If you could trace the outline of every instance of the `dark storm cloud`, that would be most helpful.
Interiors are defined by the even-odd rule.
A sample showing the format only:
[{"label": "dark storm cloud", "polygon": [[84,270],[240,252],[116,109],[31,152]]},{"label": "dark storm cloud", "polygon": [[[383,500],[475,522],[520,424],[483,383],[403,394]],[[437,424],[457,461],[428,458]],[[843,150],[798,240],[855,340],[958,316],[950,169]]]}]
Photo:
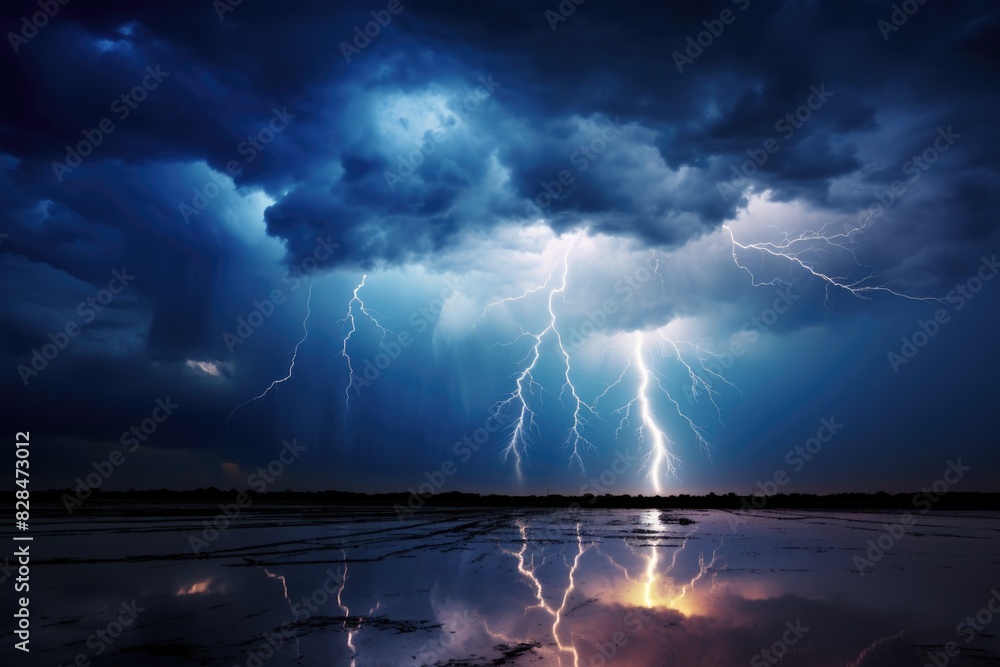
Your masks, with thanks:
[{"label": "dark storm cloud", "polygon": [[[802,3],[748,6],[683,73],[677,73],[672,56],[715,15],[698,2],[678,9],[642,5],[582,6],[553,32],[539,7],[520,13],[507,8],[486,12],[495,23],[483,20],[482,7],[466,10],[425,3],[407,10],[401,49],[419,54],[429,43],[437,53],[463,54],[461,66],[450,63],[450,71],[491,72],[504,84],[492,109],[473,120],[481,141],[453,156],[480,189],[489,170],[483,164],[494,155],[510,172],[511,199],[495,199],[472,215],[450,206],[467,183],[443,183],[426,167],[401,193],[381,193],[378,154],[367,157],[366,173],[351,172],[351,190],[368,195],[343,209],[345,179],[333,186],[332,203],[303,213],[282,201],[268,215],[273,231],[283,235],[327,217],[322,228],[343,230],[358,258],[400,261],[456,241],[455,228],[494,224],[538,212],[527,200],[543,204],[541,214],[559,231],[586,222],[595,231],[636,236],[656,244],[678,244],[732,216],[741,202],[738,194],[722,197],[718,188],[770,139],[780,148],[739,185],[771,190],[776,200],[800,200],[834,213],[853,213],[909,174],[900,172],[909,158],[930,146],[940,128],[953,128],[961,143],[946,159],[948,166],[920,172],[922,197],[975,213],[946,228],[914,219],[921,232],[904,240],[902,250],[884,249],[890,267],[919,243],[935,241],[968,242],[996,228],[986,206],[990,184],[995,184],[995,135],[985,85],[997,55],[984,46],[983,30],[996,23],[995,9],[983,4],[964,6],[959,16],[942,8],[926,7],[887,42],[875,23],[892,9],[874,2],[850,7]],[[421,69],[391,58],[391,43],[366,54],[370,62],[392,62],[391,73],[369,78],[367,87],[417,91],[436,62],[420,61]],[[623,129],[619,138],[591,160],[582,151],[597,136],[586,123],[617,122]],[[912,219],[912,202],[901,199],[886,219]],[[574,181],[551,205],[543,206],[565,171]],[[401,232],[372,241],[372,220]],[[392,151],[381,152],[392,169]],[[378,152],[377,142],[361,149]]]},{"label": "dark storm cloud", "polygon": [[[0,208],[4,221],[0,268],[5,283],[16,283],[0,306],[6,389],[24,390],[13,369],[73,317],[76,305],[102,288],[114,270],[133,269],[137,279],[54,361],[36,387],[55,404],[72,405],[56,432],[112,442],[127,424],[144,415],[151,400],[182,387],[183,417],[172,423],[185,443],[199,446],[220,434],[201,428],[287,369],[289,342],[297,340],[304,295],[298,292],[276,325],[233,354],[219,337],[279,282],[277,247],[261,250],[261,191],[274,202],[263,215],[267,233],[288,245],[288,262],[301,262],[327,235],[341,246],[323,269],[445,262],[473,265],[474,240],[540,216],[557,232],[583,227],[645,245],[680,247],[734,216],[746,201],[719,191],[740,165],[772,139],[781,147],[738,186],[772,190],[773,198],[853,219],[901,178],[911,157],[932,146],[942,127],[961,135],[867,231],[862,261],[930,292],[965,276],[997,229],[992,201],[998,185],[995,111],[998,9],[991,3],[926,4],[886,41],[875,22],[890,17],[891,3],[748,2],[583,4],[553,28],[545,13],[559,4],[404,2],[392,20],[346,61],[343,46],[389,5],[375,1],[349,8],[323,3],[241,4],[220,18],[211,2],[68,3],[34,36],[0,58],[11,101],[0,108]],[[623,330],[700,312],[708,299],[724,304],[736,299],[721,277],[702,295],[693,283],[668,305],[644,293],[610,323]],[[185,360],[246,359],[245,386],[213,385],[183,369]],[[681,74],[673,56],[726,8],[736,17]],[[822,300],[807,298],[775,327],[792,329],[823,314]],[[0,10],[0,27],[18,33],[37,3],[12,3]],[[816,88],[831,92],[791,134],[779,122],[808,102]],[[393,434],[422,446],[432,438],[414,413]],[[10,409],[44,420],[47,407],[22,391]],[[447,382],[443,370],[428,371],[423,359],[399,363],[411,377]],[[320,430],[327,443],[340,439],[342,417],[325,415]],[[95,145],[77,167],[66,155],[83,142]],[[385,394],[399,403],[409,385],[384,382]],[[459,401],[451,387],[433,407],[445,412]],[[390,414],[360,405],[357,414],[388,422]],[[551,193],[557,197],[534,212],[528,202]],[[767,291],[749,309],[760,310],[776,297]]]},{"label": "dark storm cloud", "polygon": [[[461,230],[514,220],[566,170],[575,181],[542,213],[556,229],[575,227],[586,217],[591,228],[672,246],[713,227],[736,212],[740,195],[720,196],[717,186],[770,137],[781,147],[741,185],[771,190],[778,200],[796,200],[851,213],[900,176],[898,165],[933,140],[938,126],[954,126],[964,140],[927,189],[979,212],[948,229],[923,232],[961,242],[994,228],[983,205],[994,182],[996,131],[991,117],[989,79],[998,58],[985,37],[998,20],[994,6],[970,2],[957,9],[926,6],[886,41],[875,23],[892,11],[881,3],[683,3],[666,7],[649,3],[581,6],[553,29],[541,6],[465,7],[427,2],[408,4],[347,63],[342,48],[382,5],[349,10],[302,4],[288,7],[239,6],[221,18],[206,4],[90,5],[63,12],[5,66],[16,90],[32,91],[2,111],[2,150],[21,159],[16,176],[27,183],[48,180],[51,160],[64,158],[63,147],[108,114],[110,102],[142,81],[146,66],[159,66],[170,75],[96,150],[90,161],[119,159],[131,164],[160,160],[203,160],[222,173],[242,140],[262,127],[276,107],[297,115],[290,127],[235,178],[237,185],[261,185],[279,201],[266,215],[271,233],[289,240],[296,255],[306,252],[318,232],[333,233],[344,242],[343,262],[411,262],[462,240]],[[389,191],[385,177],[414,146],[389,145],[369,102],[394,94],[419,95],[434,83],[450,96],[445,128],[459,121],[464,126],[402,185]],[[735,18],[679,73],[674,57],[724,9]],[[502,83],[480,109],[461,122],[461,101],[485,74]],[[585,151],[606,121],[624,128],[607,150],[588,158]],[[800,128],[781,119],[800,108],[818,88],[830,93]],[[506,194],[491,191],[493,159],[511,171]],[[830,191],[834,179],[854,177],[851,187]],[[4,23],[17,24],[20,9],[8,8]],[[102,53],[94,46],[99,39],[118,45]]]}]

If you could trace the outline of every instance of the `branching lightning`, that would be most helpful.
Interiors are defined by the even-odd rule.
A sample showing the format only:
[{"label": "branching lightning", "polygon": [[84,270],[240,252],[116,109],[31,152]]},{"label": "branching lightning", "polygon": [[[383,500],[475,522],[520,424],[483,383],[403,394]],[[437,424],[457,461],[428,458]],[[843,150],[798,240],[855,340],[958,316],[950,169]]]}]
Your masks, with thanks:
[{"label": "branching lightning", "polygon": [[[672,405],[676,414],[694,435],[702,449],[710,456],[708,436],[665,386],[665,378],[653,363],[651,349],[658,344],[661,358],[674,360],[687,375],[688,384],[684,389],[693,404],[705,396],[712,405],[721,424],[722,418],[717,399],[721,384],[738,391],[735,385],[710,367],[710,361],[718,355],[692,342],[674,340],[661,328],[651,331],[634,331],[633,350],[621,375],[589,407],[596,413],[598,402],[614,388],[622,385],[631,369],[637,378],[637,389],[633,398],[612,413],[622,416],[615,437],[621,436],[626,424],[636,420],[639,443],[649,448],[643,460],[654,490],[660,494],[663,472],[674,476],[679,459],[672,451],[673,444],[657,417],[652,398],[654,394],[662,394]],[[817,259],[832,250],[838,249],[850,254],[855,263],[860,266],[855,252],[857,235],[863,232],[871,216],[860,225],[843,233],[832,233],[828,225],[818,232],[810,231],[795,235],[785,232],[779,241],[743,244],[737,240],[730,226],[724,226],[731,239],[733,260],[737,266],[750,274],[753,286],[790,284],[788,280],[777,278],[766,280],[759,278],[740,257],[740,253],[754,252],[788,262],[791,268],[797,267],[824,284],[828,309],[831,290],[840,290],[862,299],[869,299],[872,293],[882,292],[914,301],[933,301],[938,299],[911,296],[895,290],[885,284],[873,284],[872,273],[857,280],[819,270]],[[654,273],[659,277],[661,288],[665,289],[665,282],[659,271],[659,259],[655,257]]]},{"label": "branching lightning", "polygon": [[339,323],[350,326],[343,340],[340,356],[346,359],[349,375],[348,382],[345,388],[345,421],[350,407],[350,391],[355,382],[355,373],[352,360],[348,351],[348,344],[357,327],[355,308],[356,303],[359,312],[363,315],[382,332],[382,340],[383,344],[387,335],[395,333],[382,326],[377,319],[382,315],[367,307],[359,295],[360,290],[364,287],[367,279],[367,274],[363,274],[361,281],[353,290],[352,297],[348,302],[347,313]]},{"label": "branching lightning", "polygon": [[[547,296],[544,326],[534,332],[519,326],[519,334],[514,340],[501,345],[510,346],[526,338],[530,340],[530,348],[519,364],[520,370],[515,376],[515,389],[493,407],[496,418],[504,411],[513,411],[516,415],[510,437],[501,453],[503,459],[513,458],[518,479],[522,478],[522,468],[532,436],[538,433],[538,414],[534,404],[547,392],[536,376],[546,340],[550,338],[558,350],[564,381],[558,395],[561,405],[568,399],[572,407],[572,422],[563,445],[569,451],[569,464],[584,470],[582,451],[593,446],[585,434],[594,417],[600,418],[597,409],[599,403],[612,389],[623,385],[631,370],[637,384],[635,397],[611,413],[621,417],[614,435],[619,438],[637,411],[636,430],[640,444],[649,447],[643,462],[656,493],[661,492],[661,480],[665,473],[675,474],[679,459],[671,451],[673,444],[657,416],[654,404],[654,394],[660,391],[673,405],[673,409],[695,436],[704,451],[710,451],[707,433],[667,389],[664,376],[656,367],[653,352],[659,350],[659,359],[676,361],[691,383],[685,389],[693,403],[707,396],[721,421],[721,411],[717,402],[720,383],[736,389],[734,385],[709,367],[709,362],[717,355],[692,342],[675,340],[665,333],[665,327],[646,332],[634,331],[633,350],[619,378],[591,403],[583,400],[572,379],[572,361],[559,326],[556,308],[556,297],[565,298],[569,282],[570,254],[579,239],[579,234],[567,244],[561,259],[542,284],[525,290],[521,294],[489,303],[474,324],[474,329],[497,307],[518,302],[540,293]],[[661,289],[666,290],[666,283],[660,271],[660,261],[654,252],[652,273],[659,279]]]},{"label": "branching lightning", "polygon": [[[714,397],[719,394],[707,378],[712,377],[735,389],[735,385],[708,368],[706,355],[713,354],[692,343],[675,341],[664,333],[663,328],[650,332],[633,332],[633,350],[624,369],[616,381],[607,387],[595,400],[591,407],[596,411],[598,404],[613,389],[623,385],[630,370],[634,371],[638,383],[634,397],[611,413],[621,416],[615,437],[620,437],[626,426],[636,420],[635,430],[640,444],[649,448],[642,461],[655,492],[661,493],[661,479],[666,475],[675,476],[679,459],[672,449],[675,445],[659,422],[653,404],[654,393],[662,394],[673,406],[674,411],[690,430],[703,450],[710,455],[710,445],[706,431],[691,418],[681,404],[664,385],[664,376],[650,361],[650,347],[660,345],[661,357],[675,359],[690,379],[689,391],[693,402],[703,395],[707,395],[721,420],[721,413]],[[694,350],[694,358],[688,361],[682,351],[685,347]],[[633,416],[634,409],[639,415]]]},{"label": "branching lightning", "polygon": [[[655,492],[661,494],[663,476],[675,475],[680,461],[657,405],[660,396],[670,403],[669,411],[685,432],[690,431],[706,454],[711,455],[708,433],[695,419],[689,406],[707,399],[722,424],[722,413],[718,399],[724,389],[740,390],[720,373],[712,369],[712,361],[721,357],[693,342],[675,339],[667,333],[670,324],[650,330],[638,330],[631,333],[632,350],[619,377],[592,402],[583,401],[572,379],[571,358],[560,331],[556,309],[557,295],[565,302],[569,276],[569,255],[581,235],[576,235],[564,250],[561,263],[553,268],[543,284],[489,304],[473,324],[473,330],[497,307],[513,304],[540,294],[547,296],[545,326],[531,331],[520,326],[520,334],[508,346],[529,338],[531,347],[520,363],[513,391],[493,406],[496,418],[508,411],[515,413],[512,432],[501,454],[503,459],[513,458],[518,478],[522,478],[523,466],[532,436],[540,432],[536,403],[547,391],[537,376],[545,344],[550,337],[560,352],[564,381],[558,395],[561,404],[568,396],[572,404],[572,423],[563,446],[569,450],[569,465],[585,470],[581,452],[593,446],[585,434],[594,417],[600,418],[597,405],[615,388],[636,387],[630,399],[610,413],[619,417],[615,438],[623,436],[626,425],[633,426],[640,446],[644,449],[643,467]],[[861,267],[856,251],[858,237],[870,224],[871,216],[860,225],[839,234],[828,225],[817,231],[780,233],[778,240],[747,243],[739,242],[731,226],[722,226],[730,236],[732,258],[737,267],[749,273],[753,285],[791,285],[797,272],[823,283],[828,310],[832,291],[841,291],[868,301],[877,292],[917,301],[936,301],[940,299],[912,296],[876,281],[872,272],[858,279],[820,269],[821,259],[836,250],[850,255],[855,265]],[[787,263],[790,273],[787,278],[760,278],[744,257],[755,253],[764,259]],[[682,389],[688,398],[686,407],[671,391],[672,386],[661,367],[664,361],[675,364],[687,380]],[[661,290],[667,291],[666,281],[660,271],[661,262],[654,252],[652,272],[659,280]]]},{"label": "branching lightning", "polygon": [[791,268],[798,267],[814,278],[821,280],[825,290],[825,304],[829,310],[830,289],[840,290],[860,299],[870,300],[869,294],[879,292],[914,301],[939,301],[935,298],[911,296],[894,290],[884,284],[872,284],[874,273],[855,279],[840,275],[832,275],[819,270],[816,258],[836,249],[850,254],[857,266],[861,266],[856,254],[857,241],[852,237],[863,232],[872,218],[870,214],[862,224],[843,233],[830,233],[828,224],[818,231],[809,230],[797,234],[782,232],[778,241],[764,241],[745,244],[737,241],[731,227],[722,225],[731,238],[733,260],[737,267],[747,272],[754,286],[775,285],[787,285],[789,281],[781,279],[762,280],[739,258],[739,252],[757,251],[763,257],[771,257],[787,261]]},{"label": "branching lightning", "polygon": [[[688,413],[664,385],[665,377],[652,362],[651,350],[658,346],[661,360],[674,359],[687,376],[689,383],[684,389],[693,404],[706,395],[722,424],[721,411],[716,399],[720,394],[712,383],[713,379],[739,392],[734,384],[708,366],[708,362],[718,355],[690,341],[679,341],[672,338],[661,327],[651,331],[634,331],[633,336],[633,350],[620,376],[600,394],[590,406],[596,412],[598,404],[612,389],[622,386],[629,371],[633,370],[637,380],[637,388],[633,398],[611,413],[621,416],[615,434],[618,439],[627,425],[633,421],[633,408],[639,411],[635,430],[639,443],[648,447],[643,466],[655,492],[661,493],[661,479],[666,475],[675,476],[680,459],[671,451],[675,444],[658,421],[652,397],[658,392],[672,404],[675,412],[693,434],[706,455],[711,456],[711,449],[707,433]],[[654,252],[654,273],[659,279],[661,289],[666,291],[666,284],[659,270],[660,263]]]},{"label": "branching lightning", "polygon": [[489,304],[473,325],[473,329],[497,306],[522,300],[538,292],[548,289],[547,302],[547,317],[544,328],[536,333],[522,330],[517,339],[530,338],[533,342],[529,351],[520,363],[524,368],[516,375],[515,388],[509,396],[494,405],[494,414],[498,419],[506,410],[515,410],[517,415],[511,436],[501,454],[504,460],[513,457],[518,478],[522,479],[522,464],[532,433],[537,433],[536,413],[530,402],[545,390],[534,375],[542,353],[542,344],[551,337],[558,348],[562,363],[564,380],[558,396],[561,405],[568,394],[572,409],[572,424],[568,430],[564,445],[569,451],[569,466],[578,465],[582,473],[585,469],[581,453],[584,449],[594,447],[584,434],[589,418],[594,414],[591,408],[580,396],[571,378],[571,359],[558,326],[555,301],[557,295],[564,298],[568,284],[569,270],[569,254],[578,240],[579,234],[567,246],[561,261],[562,269],[558,286],[551,287],[559,265],[553,269],[543,284],[527,290],[518,296],[506,298]]},{"label": "branching lightning", "polygon": [[290,364],[286,376],[280,379],[274,381],[260,394],[251,398],[235,408],[231,413],[227,421],[227,426],[235,413],[244,407],[249,404],[265,398],[269,392],[277,386],[291,379],[293,374],[298,352],[300,347],[308,337],[308,323],[311,313],[311,302],[312,298],[314,281],[310,281],[309,284],[306,303],[306,314],[302,322],[303,330],[303,336],[296,344],[293,349]]}]

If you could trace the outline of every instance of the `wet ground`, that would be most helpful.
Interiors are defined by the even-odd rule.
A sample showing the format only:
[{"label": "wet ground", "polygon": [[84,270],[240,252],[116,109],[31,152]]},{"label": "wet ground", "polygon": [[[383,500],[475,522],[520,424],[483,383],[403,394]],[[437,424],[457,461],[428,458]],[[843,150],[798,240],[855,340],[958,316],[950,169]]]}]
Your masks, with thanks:
[{"label": "wet ground", "polygon": [[[32,529],[32,665],[80,665],[81,655],[94,666],[145,664],[384,666],[421,665],[685,666],[768,665],[850,666],[1000,665],[1000,514],[972,512],[916,514],[914,526],[903,524],[904,513],[754,512],[629,510],[421,510],[402,520],[389,508],[284,507],[266,512],[243,510],[221,533],[206,527],[217,508],[196,516],[187,509],[158,506],[37,522]],[[4,653],[15,640],[6,628]]]}]

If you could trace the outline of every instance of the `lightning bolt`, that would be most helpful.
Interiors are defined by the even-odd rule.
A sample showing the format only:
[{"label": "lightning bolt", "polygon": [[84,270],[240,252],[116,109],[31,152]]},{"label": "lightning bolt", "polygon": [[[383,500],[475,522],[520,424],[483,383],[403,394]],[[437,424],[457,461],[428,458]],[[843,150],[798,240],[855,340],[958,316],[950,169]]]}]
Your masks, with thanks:
[{"label": "lightning bolt", "polygon": [[348,344],[352,336],[357,331],[355,308],[356,303],[359,313],[364,316],[382,332],[382,344],[389,334],[397,335],[380,324],[376,316],[381,317],[381,314],[368,308],[359,295],[367,280],[367,274],[363,274],[361,281],[353,290],[352,297],[348,302],[347,313],[339,323],[350,326],[343,340],[340,356],[346,360],[349,373],[348,383],[345,389],[345,411],[344,416],[345,422],[350,405],[350,391],[355,382],[355,373],[352,360],[348,350]]},{"label": "lightning bolt", "polygon": [[523,338],[530,338],[533,342],[527,354],[518,364],[525,366],[516,376],[515,389],[504,399],[494,405],[494,415],[498,420],[503,412],[513,409],[518,413],[510,439],[500,454],[504,461],[513,456],[517,478],[522,479],[522,462],[526,455],[531,433],[537,433],[536,412],[529,401],[545,390],[534,375],[542,353],[542,345],[550,336],[554,341],[561,356],[564,380],[558,396],[561,405],[568,394],[572,407],[572,424],[568,430],[563,447],[569,450],[569,468],[578,465],[582,473],[585,469],[581,454],[584,448],[593,448],[592,444],[583,434],[588,424],[588,419],[595,414],[589,405],[582,400],[571,378],[571,359],[558,326],[555,302],[557,296],[564,298],[568,284],[569,268],[569,255],[581,235],[577,234],[568,243],[561,260],[562,269],[558,286],[550,287],[560,265],[555,266],[543,284],[527,290],[518,296],[505,298],[489,304],[473,325],[473,329],[497,306],[518,301],[548,289],[547,302],[547,319],[544,328],[535,333],[521,329],[521,334],[511,344]]},{"label": "lightning bolt", "polygon": [[666,287],[664,279],[662,275],[659,271],[660,262],[658,257],[655,252],[656,251],[651,251],[651,255],[654,262],[654,267],[653,272],[659,279],[660,285],[662,290],[665,291]]},{"label": "lightning bolt", "polygon": [[[632,399],[611,413],[621,416],[614,437],[620,438],[626,426],[636,420],[635,432],[640,446],[649,448],[643,459],[643,468],[648,470],[647,476],[657,494],[662,493],[661,480],[666,475],[675,476],[680,459],[671,451],[675,445],[657,418],[653,405],[654,393],[660,393],[672,404],[677,415],[687,426],[706,455],[712,457],[707,431],[698,425],[664,385],[665,375],[653,365],[652,351],[658,346],[661,360],[673,359],[687,376],[690,385],[684,389],[690,392],[692,402],[698,402],[703,395],[709,399],[721,425],[722,412],[715,398],[721,395],[712,382],[716,381],[738,391],[738,387],[708,366],[708,362],[720,356],[692,342],[674,340],[664,331],[666,325],[650,331],[633,331],[633,349],[620,375],[589,406],[596,415],[598,405],[614,388],[623,386],[630,370],[637,380],[637,387]],[[660,260],[653,251],[653,273],[660,279],[660,288],[666,292],[666,284],[660,271]]]},{"label": "lightning bolt", "polygon": [[283,383],[291,379],[293,374],[299,348],[305,341],[308,337],[308,323],[311,313],[311,303],[313,286],[315,282],[314,280],[309,282],[306,304],[306,313],[302,323],[303,329],[303,337],[297,342],[292,351],[292,355],[288,371],[285,377],[275,380],[260,394],[251,398],[238,406],[231,412],[227,422],[227,427],[234,414],[247,405],[264,399],[270,391],[278,385]]},{"label": "lightning bolt", "polygon": [[[712,358],[722,358],[716,353],[705,349],[689,341],[676,341],[667,336],[661,328],[655,332],[662,341],[661,345],[666,359],[667,348],[673,351],[673,357],[685,370],[690,381],[690,391],[692,399],[697,401],[702,394],[706,395],[716,411],[720,425],[722,424],[721,410],[715,399],[720,394],[705,376],[715,379],[742,394],[736,385],[720,374],[712,370],[705,364]],[[688,362],[682,352],[682,348],[693,351],[696,361]],[[692,421],[688,420],[692,429],[698,430]]]},{"label": "lightning bolt", "polygon": [[732,228],[727,225],[722,225],[730,237],[734,264],[749,275],[754,286],[775,285],[788,285],[789,281],[780,279],[762,280],[739,258],[739,252],[757,251],[762,258],[770,257],[786,261],[792,269],[796,267],[823,283],[825,292],[825,306],[830,309],[830,290],[840,290],[860,299],[871,300],[870,294],[879,292],[914,301],[941,301],[937,298],[912,296],[893,290],[885,284],[872,284],[873,272],[855,280],[846,276],[829,274],[819,269],[817,259],[835,249],[843,251],[851,255],[856,265],[861,266],[855,251],[857,243],[852,237],[866,228],[871,218],[871,213],[862,224],[843,233],[830,234],[828,225],[817,231],[810,230],[796,234],[781,231],[779,240],[744,243],[737,241]]},{"label": "lightning bolt", "polygon": [[[710,456],[710,445],[707,432],[695,422],[665,386],[663,374],[649,362],[651,342],[660,345],[662,357],[666,357],[668,349],[688,376],[693,399],[704,394],[708,396],[721,420],[721,413],[714,397],[719,394],[705,376],[714,377],[735,388],[733,384],[707,367],[705,354],[712,355],[693,343],[677,342],[665,334],[661,328],[650,332],[633,332],[633,350],[624,369],[616,381],[607,387],[590,406],[596,412],[598,404],[615,388],[623,385],[630,370],[634,371],[637,381],[637,388],[633,398],[611,413],[621,416],[615,437],[621,437],[626,425],[635,419],[637,424],[635,429],[639,444],[649,447],[643,459],[643,467],[648,469],[648,478],[657,494],[662,493],[661,480],[666,475],[675,476],[680,459],[671,451],[675,445],[659,422],[653,404],[653,395],[658,392],[671,403],[677,416],[685,423],[697,440],[701,448]],[[697,361],[686,361],[681,347],[694,348]]]},{"label": "lightning bolt", "polygon": [[[716,398],[721,395],[717,387],[725,385],[738,391],[737,387],[721,375],[709,368],[708,362],[719,356],[692,342],[675,340],[666,334],[663,327],[651,331],[634,333],[633,351],[619,378],[590,404],[582,399],[572,379],[572,361],[559,328],[556,301],[557,297],[565,298],[569,284],[570,254],[584,232],[573,236],[565,248],[560,260],[550,271],[544,282],[519,294],[490,303],[472,325],[474,330],[497,307],[518,302],[536,295],[546,295],[546,316],[540,329],[528,330],[519,326],[519,336],[501,345],[510,346],[528,338],[531,346],[518,365],[521,369],[515,376],[513,391],[493,406],[494,417],[498,419],[504,412],[513,411],[516,415],[510,436],[500,454],[503,461],[513,457],[517,479],[522,479],[524,462],[533,435],[538,433],[538,413],[533,403],[547,392],[535,376],[543,355],[543,347],[550,339],[558,351],[563,378],[558,397],[562,406],[569,399],[572,409],[572,422],[562,446],[569,451],[569,467],[579,466],[584,471],[582,452],[594,446],[584,435],[593,417],[601,418],[596,409],[600,401],[614,388],[623,384],[630,371],[636,376],[638,387],[632,400],[611,413],[621,416],[615,438],[621,437],[626,425],[638,416],[636,431],[640,444],[649,447],[643,462],[656,493],[661,493],[661,480],[665,473],[675,475],[679,458],[670,451],[674,445],[659,421],[653,405],[653,394],[658,391],[669,400],[677,414],[695,436],[701,448],[710,456],[710,448],[707,433],[688,413],[666,388],[664,375],[654,366],[652,351],[658,347],[661,359],[675,361],[688,378],[690,395],[693,403],[705,396],[712,405],[721,423],[721,411]],[[660,259],[652,252],[653,272],[659,280],[661,289],[666,290],[666,283],[660,271]]]},{"label": "lightning bolt", "polygon": [[537,608],[548,614],[553,620],[551,630],[559,653],[568,653],[572,655],[574,667],[579,667],[579,658],[577,650],[571,640],[567,645],[563,643],[559,635],[559,628],[569,600],[576,586],[575,577],[581,558],[589,547],[584,547],[579,522],[576,523],[576,531],[577,550],[569,570],[567,587],[564,591],[560,606],[555,608],[545,600],[544,589],[535,572],[534,556],[529,560],[525,558],[529,540],[526,523],[517,521],[521,537],[521,547],[519,551],[515,552],[503,549],[504,553],[513,556],[517,561],[518,572],[528,581],[534,592],[535,604],[525,608],[524,612]]},{"label": "lightning bolt", "polygon": [[[662,359],[672,359],[679,365],[689,380],[688,389],[694,402],[705,396],[711,403],[721,424],[721,411],[716,399],[720,394],[717,388],[720,384],[739,391],[737,386],[710,368],[708,362],[718,355],[691,342],[673,340],[662,327],[649,332],[635,332],[633,350],[622,373],[590,406],[595,413],[599,402],[614,388],[622,385],[630,369],[637,375],[638,387],[633,399],[612,413],[622,415],[616,433],[616,439],[633,419],[633,409],[638,413],[636,430],[640,444],[649,447],[643,461],[655,492],[660,494],[663,471],[672,476],[676,474],[678,458],[672,451],[674,444],[658,420],[653,407],[652,396],[657,390],[672,404],[675,412],[693,434],[707,455],[711,455],[707,433],[690,416],[664,385],[664,376],[652,363],[649,351],[654,343],[659,345]],[[863,232],[870,220],[871,215],[862,224],[843,233],[830,233],[830,224],[817,231],[809,231],[796,235],[784,231],[780,240],[744,244],[738,241],[731,227],[723,226],[730,236],[733,260],[738,267],[748,273],[754,286],[791,284],[779,278],[768,280],[760,279],[740,257],[740,253],[758,252],[763,257],[777,258],[821,281],[824,285],[828,310],[831,290],[842,290],[858,298],[869,300],[872,293],[881,292],[916,301],[941,301],[933,298],[916,297],[899,292],[883,284],[872,284],[872,273],[858,280],[826,273],[818,268],[818,258],[835,249],[846,251],[860,267],[855,251],[857,235]],[[662,290],[666,289],[659,262],[654,252],[654,273],[659,277]]]},{"label": "lightning bolt", "polygon": [[[690,392],[691,402],[698,402],[702,396],[707,397],[722,424],[721,410],[716,400],[720,393],[713,382],[719,382],[739,392],[738,387],[720,374],[712,370],[707,363],[721,356],[692,342],[675,340],[665,333],[665,325],[650,331],[636,331],[632,333],[633,349],[621,374],[588,406],[595,415],[599,404],[614,388],[623,386],[630,370],[637,380],[637,387],[632,399],[611,413],[621,417],[615,432],[616,439],[620,438],[626,426],[635,420],[638,443],[649,448],[643,459],[643,468],[648,470],[647,476],[657,494],[662,493],[661,480],[665,475],[675,476],[680,459],[671,451],[675,445],[658,419],[653,404],[654,393],[662,394],[672,405],[677,415],[687,426],[707,456],[711,457],[711,449],[707,433],[688,413],[664,385],[665,375],[653,365],[652,351],[658,346],[661,360],[673,360],[687,376],[689,384],[684,390]],[[653,251],[654,273],[659,279],[661,290],[666,291],[666,283],[660,271],[660,260]]]}]

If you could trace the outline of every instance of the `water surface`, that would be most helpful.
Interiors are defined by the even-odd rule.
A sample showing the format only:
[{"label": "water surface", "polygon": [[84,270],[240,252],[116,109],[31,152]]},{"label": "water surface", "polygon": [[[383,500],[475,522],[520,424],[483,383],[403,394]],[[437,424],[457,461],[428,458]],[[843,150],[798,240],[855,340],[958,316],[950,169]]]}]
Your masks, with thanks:
[{"label": "water surface", "polygon": [[[657,666],[794,665],[826,666],[924,665],[952,641],[961,654],[947,657],[949,666],[1000,664],[999,624],[987,606],[1000,584],[1000,516],[994,513],[921,514],[899,539],[886,537],[886,526],[900,526],[900,513],[758,512],[623,510],[424,509],[401,521],[391,509],[288,507],[266,513],[246,511],[195,555],[192,538],[206,538],[203,522],[213,515],[161,507],[111,511],[88,519],[47,520],[33,530],[34,657],[38,664],[68,665],[82,653],[95,665],[144,664],[384,666],[589,665]],[[108,630],[134,600],[136,619],[108,643],[95,632]],[[857,562],[880,539],[890,547],[860,575]],[[980,631],[959,623],[980,613]]]}]

